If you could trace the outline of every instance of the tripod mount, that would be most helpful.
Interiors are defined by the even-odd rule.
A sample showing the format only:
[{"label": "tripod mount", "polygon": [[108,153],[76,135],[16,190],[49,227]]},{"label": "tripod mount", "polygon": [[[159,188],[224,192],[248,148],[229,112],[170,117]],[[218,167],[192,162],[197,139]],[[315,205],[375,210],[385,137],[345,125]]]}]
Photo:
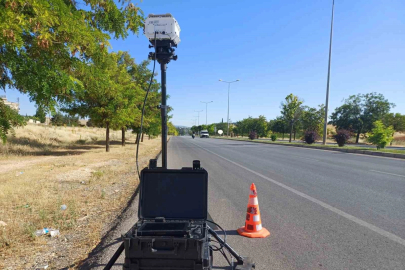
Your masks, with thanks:
[{"label": "tripod mount", "polygon": [[[159,63],[161,67],[161,105],[157,106],[161,109],[162,147],[161,158],[162,166],[158,168],[156,159],[150,160],[149,167],[144,169],[141,174],[138,214],[139,220],[129,232],[123,236],[123,241],[104,269],[110,270],[125,249],[125,258],[124,269],[167,269],[208,270],[212,269],[213,249],[210,244],[211,236],[221,245],[220,249],[227,260],[222,250],[227,250],[236,260],[230,263],[233,270],[249,270],[254,269],[255,265],[250,258],[242,257],[234,250],[211,228],[207,225],[208,189],[208,172],[200,167],[199,160],[194,160],[192,167],[177,170],[167,169],[167,131],[166,74],[167,65],[171,60],[176,61],[175,49],[180,41],[179,34],[180,28],[177,22],[170,14],[156,15],[150,14],[145,23],[145,33],[151,44],[148,48],[155,48],[154,52],[149,53],[148,58]],[[197,194],[187,195],[190,191],[197,191]]]}]

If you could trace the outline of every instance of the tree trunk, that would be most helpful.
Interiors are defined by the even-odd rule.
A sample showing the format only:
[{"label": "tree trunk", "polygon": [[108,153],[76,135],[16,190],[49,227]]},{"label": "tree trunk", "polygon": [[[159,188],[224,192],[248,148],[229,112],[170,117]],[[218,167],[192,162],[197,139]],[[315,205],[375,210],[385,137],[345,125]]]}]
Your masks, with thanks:
[{"label": "tree trunk", "polygon": [[136,133],[136,137],[135,144],[137,144],[139,139],[139,133]]},{"label": "tree trunk", "polygon": [[359,129],[357,133],[356,140],[356,144],[360,143],[359,142],[359,138],[361,131],[361,129]]},{"label": "tree trunk", "polygon": [[148,140],[152,139],[151,138],[150,134],[148,134]]},{"label": "tree trunk", "polygon": [[294,130],[294,142],[296,139],[296,130]]},{"label": "tree trunk", "polygon": [[123,128],[121,129],[122,133],[122,146],[125,146],[125,128]]},{"label": "tree trunk", "polygon": [[109,152],[110,150],[110,145],[109,130],[109,122],[107,122],[106,125],[106,152]]},{"label": "tree trunk", "polygon": [[285,135],[284,130],[283,132],[283,141],[285,137]]},{"label": "tree trunk", "polygon": [[291,123],[290,134],[289,139],[290,144],[292,140],[293,127],[293,123]]},{"label": "tree trunk", "polygon": [[143,142],[144,138],[144,133],[142,133],[141,142]]}]

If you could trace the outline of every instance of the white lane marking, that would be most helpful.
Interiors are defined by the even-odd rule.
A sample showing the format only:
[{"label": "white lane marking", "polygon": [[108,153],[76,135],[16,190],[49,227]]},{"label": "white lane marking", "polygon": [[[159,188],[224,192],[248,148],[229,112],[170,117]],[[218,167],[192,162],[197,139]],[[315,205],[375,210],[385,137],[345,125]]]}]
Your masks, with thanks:
[{"label": "white lane marking", "polygon": [[370,170],[370,171],[379,173],[384,174],[392,175],[395,176],[404,177],[405,179],[405,175],[394,174],[392,173],[385,172],[374,170]]},{"label": "white lane marking", "polygon": [[396,235],[382,229],[369,223],[349,214],[334,207],[325,203],[306,194],[292,188],[275,180],[268,177],[252,170],[246,167],[226,158],[211,151],[201,147],[193,143],[191,143],[198,147],[235,165],[252,173],[279,186],[292,192],[297,195],[317,204],[349,220],[367,228],[383,236],[404,246],[405,246],[405,240]]}]

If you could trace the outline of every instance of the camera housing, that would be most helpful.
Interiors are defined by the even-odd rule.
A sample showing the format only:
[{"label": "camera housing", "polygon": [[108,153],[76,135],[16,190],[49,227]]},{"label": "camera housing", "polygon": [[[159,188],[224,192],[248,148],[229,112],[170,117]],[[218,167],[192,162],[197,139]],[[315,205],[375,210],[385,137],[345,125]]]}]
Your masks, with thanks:
[{"label": "camera housing", "polygon": [[180,43],[180,32],[181,30],[179,25],[175,18],[169,13],[165,14],[157,15],[153,14],[149,14],[145,22],[144,33],[151,43],[153,43],[155,39],[155,32],[156,34],[156,40],[170,40],[176,45]]}]

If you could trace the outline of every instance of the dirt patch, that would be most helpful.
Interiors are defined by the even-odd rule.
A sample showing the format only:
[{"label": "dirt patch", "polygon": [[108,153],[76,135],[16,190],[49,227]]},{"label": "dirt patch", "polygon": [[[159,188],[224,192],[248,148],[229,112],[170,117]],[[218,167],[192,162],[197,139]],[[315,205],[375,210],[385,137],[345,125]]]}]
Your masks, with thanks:
[{"label": "dirt patch", "polygon": [[37,164],[41,162],[45,162],[51,159],[53,159],[56,157],[40,157],[42,158],[37,158],[33,160],[32,158],[28,158],[16,160],[4,161],[0,163],[0,172],[3,173],[10,172],[8,171],[18,170],[22,168],[26,168],[33,165]]}]

